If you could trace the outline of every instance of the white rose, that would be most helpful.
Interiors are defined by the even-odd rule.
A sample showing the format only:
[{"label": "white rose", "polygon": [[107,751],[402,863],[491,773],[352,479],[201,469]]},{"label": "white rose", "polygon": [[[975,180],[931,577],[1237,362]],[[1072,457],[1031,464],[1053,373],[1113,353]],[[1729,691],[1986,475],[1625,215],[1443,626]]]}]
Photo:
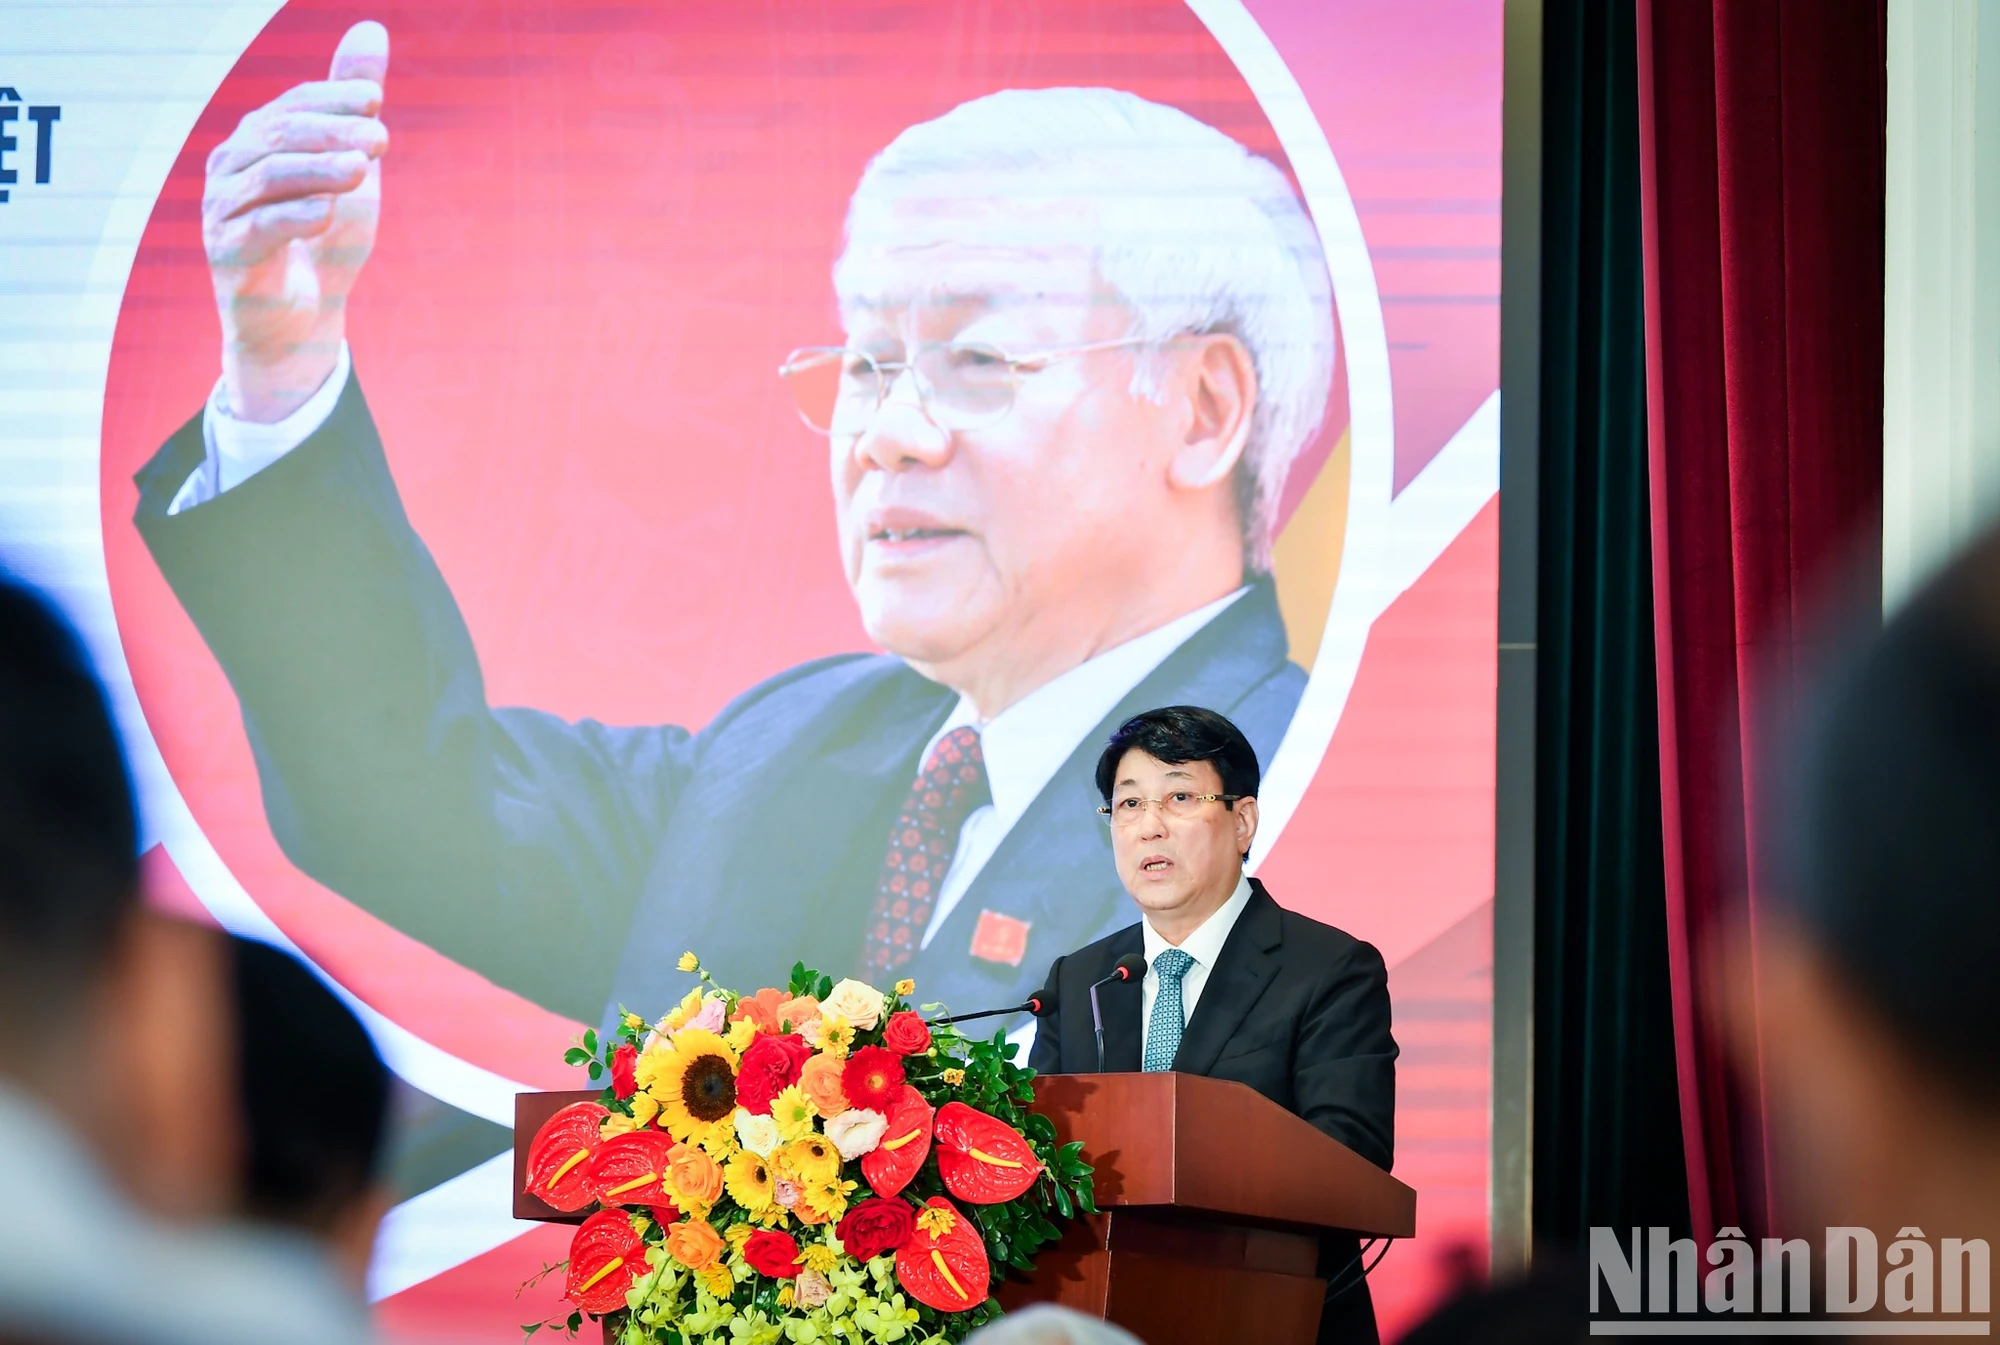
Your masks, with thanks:
[{"label": "white rose", "polygon": [[840,1016],[858,1030],[870,1030],[879,1023],[885,1006],[885,997],[873,987],[854,979],[845,979],[834,986],[831,994],[821,1004],[824,1013]]},{"label": "white rose", "polygon": [[775,1119],[769,1115],[756,1115],[740,1107],[735,1110],[735,1129],[742,1148],[760,1157],[768,1157],[780,1142],[779,1128]]},{"label": "white rose", "polygon": [[880,1142],[886,1129],[886,1115],[873,1110],[854,1108],[823,1122],[826,1138],[835,1145],[844,1161],[852,1161],[874,1150]]}]

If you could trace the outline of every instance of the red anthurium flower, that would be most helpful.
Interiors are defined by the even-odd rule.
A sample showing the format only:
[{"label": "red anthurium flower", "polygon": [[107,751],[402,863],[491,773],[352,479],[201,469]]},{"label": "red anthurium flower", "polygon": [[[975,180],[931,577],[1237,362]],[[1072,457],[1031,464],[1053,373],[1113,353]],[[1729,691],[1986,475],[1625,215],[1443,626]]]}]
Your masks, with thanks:
[{"label": "red anthurium flower", "polygon": [[591,1198],[608,1208],[617,1205],[634,1206],[673,1203],[665,1183],[675,1142],[671,1136],[652,1129],[620,1134],[602,1142],[585,1165],[585,1184]]},{"label": "red anthurium flower", "polygon": [[611,1078],[614,1095],[621,1100],[630,1099],[637,1091],[636,1068],[639,1052],[637,1047],[629,1043],[623,1043],[615,1049],[611,1062]]},{"label": "red anthurium flower", "polygon": [[847,1253],[858,1261],[865,1262],[885,1252],[897,1250],[908,1241],[915,1229],[915,1212],[906,1201],[877,1196],[861,1202],[850,1209],[836,1227],[836,1235]]},{"label": "red anthurium flower", "polygon": [[870,1187],[880,1196],[894,1196],[903,1190],[922,1167],[931,1147],[933,1110],[914,1087],[904,1084],[884,1112],[887,1119],[881,1143],[860,1159],[863,1174]]},{"label": "red anthurium flower", "polygon": [[621,1210],[602,1210],[580,1225],[571,1245],[565,1296],[581,1310],[600,1315],[626,1307],[626,1296],[637,1276],[647,1270],[644,1240],[633,1231],[629,1216]]},{"label": "red anthurium flower", "polygon": [[916,1300],[942,1312],[963,1312],[983,1302],[989,1295],[990,1263],[984,1241],[977,1227],[942,1197],[931,1198],[914,1234],[896,1253],[895,1270],[897,1281]]},{"label": "red anthurium flower", "polygon": [[745,1242],[742,1251],[744,1261],[761,1275],[774,1278],[794,1278],[800,1273],[798,1244],[791,1235],[776,1230],[761,1230],[751,1235]]},{"label": "red anthurium flower", "polygon": [[1018,1131],[991,1116],[954,1100],[937,1110],[934,1128],[940,1176],[949,1193],[972,1204],[996,1204],[1019,1198],[1033,1185],[1043,1169],[1027,1140]]},{"label": "red anthurium flower", "polygon": [[600,1143],[599,1126],[610,1113],[607,1108],[595,1102],[578,1102],[558,1110],[538,1129],[529,1146],[523,1190],[559,1210],[570,1213],[586,1207],[594,1198],[584,1181],[587,1161]]},{"label": "red anthurium flower", "polygon": [[902,1011],[891,1016],[885,1025],[883,1034],[884,1046],[900,1055],[907,1056],[919,1054],[931,1047],[931,1035],[926,1024],[919,1014],[912,1011]]},{"label": "red anthurium flower", "polygon": [[886,1113],[906,1081],[901,1057],[885,1047],[869,1046],[853,1051],[842,1072],[842,1090],[851,1106]]}]

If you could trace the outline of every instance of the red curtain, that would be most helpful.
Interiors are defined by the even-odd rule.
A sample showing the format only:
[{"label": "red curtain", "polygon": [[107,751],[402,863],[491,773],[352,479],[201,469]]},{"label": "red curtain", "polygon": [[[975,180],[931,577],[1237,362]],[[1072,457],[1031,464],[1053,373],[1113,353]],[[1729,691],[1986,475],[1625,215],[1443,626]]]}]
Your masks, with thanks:
[{"label": "red curtain", "polygon": [[1637,0],[1654,592],[1670,953],[1683,1124],[1695,1236],[1707,1239],[1721,1226],[1767,1231],[1772,1214],[1758,1080],[1727,1069],[1701,954],[1709,941],[1753,917],[1759,839],[1745,802],[1756,797],[1760,763],[1753,749],[1802,654],[1804,611],[1869,546],[1878,577],[1882,418],[1885,47],[1884,0]]}]

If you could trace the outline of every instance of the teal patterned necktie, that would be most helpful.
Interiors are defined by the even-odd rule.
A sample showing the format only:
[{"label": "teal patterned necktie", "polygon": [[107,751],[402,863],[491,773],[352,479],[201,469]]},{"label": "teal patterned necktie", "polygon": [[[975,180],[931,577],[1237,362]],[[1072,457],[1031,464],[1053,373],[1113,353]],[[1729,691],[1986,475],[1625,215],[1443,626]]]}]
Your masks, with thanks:
[{"label": "teal patterned necktie", "polygon": [[1171,1070],[1183,1035],[1185,1020],[1181,982],[1194,963],[1191,956],[1176,948],[1168,948],[1155,959],[1153,967],[1158,976],[1158,987],[1149,1025],[1143,1063],[1144,1072],[1162,1072]]}]

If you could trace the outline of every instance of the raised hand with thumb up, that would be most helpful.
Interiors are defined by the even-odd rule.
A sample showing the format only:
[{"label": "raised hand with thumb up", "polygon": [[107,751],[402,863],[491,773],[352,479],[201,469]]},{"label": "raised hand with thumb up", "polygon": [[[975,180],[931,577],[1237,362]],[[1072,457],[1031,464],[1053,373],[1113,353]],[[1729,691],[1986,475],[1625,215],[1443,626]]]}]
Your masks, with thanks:
[{"label": "raised hand with thumb up", "polygon": [[380,115],[389,54],[388,32],[382,25],[369,20],[350,27],[334,51],[328,80],[300,84],[247,115],[207,159],[202,230],[222,327],[224,388],[231,416],[264,423],[279,420],[304,403],[333,372],[345,331],[345,305],[375,240],[380,211],[380,165],[389,137]]}]

